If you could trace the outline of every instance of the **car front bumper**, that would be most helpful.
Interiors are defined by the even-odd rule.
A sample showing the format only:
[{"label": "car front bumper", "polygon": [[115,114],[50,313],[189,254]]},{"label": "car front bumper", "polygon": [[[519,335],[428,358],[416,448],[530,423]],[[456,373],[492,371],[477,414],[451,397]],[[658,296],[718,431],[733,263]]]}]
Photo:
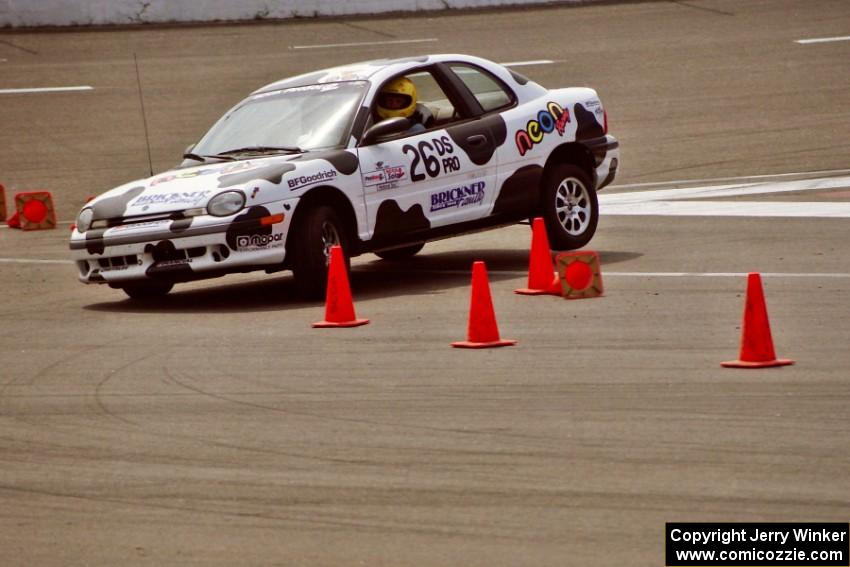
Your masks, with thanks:
[{"label": "car front bumper", "polygon": [[91,229],[84,233],[73,230],[70,243],[71,258],[77,264],[79,280],[86,283],[105,283],[119,286],[124,283],[149,279],[157,279],[178,282],[217,276],[225,273],[247,271],[281,265],[285,258],[285,244],[293,208],[292,203],[273,203],[260,207],[264,213],[251,216],[241,212],[233,216],[224,218],[205,216],[175,220],[167,219],[124,224],[106,229]]},{"label": "car front bumper", "polygon": [[609,134],[601,137],[588,140],[584,140],[581,142],[593,155],[595,168],[594,173],[595,177],[594,181],[597,190],[600,190],[611,183],[614,179],[618,170],[620,160],[619,143],[617,139]]}]

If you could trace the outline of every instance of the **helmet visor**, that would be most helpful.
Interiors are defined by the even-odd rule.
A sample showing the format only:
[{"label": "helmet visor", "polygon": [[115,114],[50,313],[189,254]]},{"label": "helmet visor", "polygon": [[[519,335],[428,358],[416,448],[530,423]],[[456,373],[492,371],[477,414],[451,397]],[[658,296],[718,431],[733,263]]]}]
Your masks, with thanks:
[{"label": "helmet visor", "polygon": [[400,110],[410,106],[412,102],[412,96],[401,93],[381,92],[379,96],[378,103],[381,107],[391,110]]}]

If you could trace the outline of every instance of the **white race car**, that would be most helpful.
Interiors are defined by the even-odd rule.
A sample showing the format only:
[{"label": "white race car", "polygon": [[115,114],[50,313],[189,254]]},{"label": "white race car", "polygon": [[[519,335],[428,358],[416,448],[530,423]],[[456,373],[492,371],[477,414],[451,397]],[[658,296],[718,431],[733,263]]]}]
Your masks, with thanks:
[{"label": "white race car", "polygon": [[[596,92],[588,88],[546,89],[502,65],[467,55],[435,55],[412,58],[373,61],[319,71],[282,80],[261,88],[230,110],[184,156],[184,161],[175,169],[115,188],[86,204],[79,214],[69,244],[83,283],[105,283],[139,299],[167,294],[175,283],[261,269],[270,272],[292,269],[298,291],[315,299],[324,293],[329,248],[340,243],[348,258],[370,251],[385,259],[401,259],[417,253],[427,241],[543,216],[553,249],[575,249],[588,243],[596,229],[598,217],[597,191],[612,181],[618,168],[618,141],[607,133],[607,115]],[[392,85],[403,87],[394,99],[386,94]]]}]

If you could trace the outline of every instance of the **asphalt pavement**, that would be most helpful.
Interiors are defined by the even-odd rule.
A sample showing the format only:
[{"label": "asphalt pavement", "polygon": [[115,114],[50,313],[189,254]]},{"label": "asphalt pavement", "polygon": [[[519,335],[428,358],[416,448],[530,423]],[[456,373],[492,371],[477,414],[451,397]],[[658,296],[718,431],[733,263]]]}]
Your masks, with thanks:
[{"label": "asphalt pavement", "polygon": [[[663,565],[665,521],[847,521],[850,507],[850,388],[850,266],[846,209],[850,200],[850,40],[800,44],[798,40],[847,36],[850,4],[839,0],[689,0],[254,24],[53,31],[0,32],[0,90],[90,85],[91,90],[0,94],[0,181],[7,191],[52,190],[61,225],[52,231],[0,230],[0,556],[4,565],[235,565],[374,566]],[[525,283],[530,230],[522,225],[431,243],[411,262],[391,263],[367,255],[354,260],[351,278],[357,313],[372,323],[352,330],[313,330],[324,306],[295,299],[290,275],[245,274],[178,286],[164,301],[147,306],[131,303],[118,291],[78,283],[67,250],[68,225],[88,196],[150,173],[134,57],[138,59],[154,171],[165,171],[226,110],[250,91],[279,78],[341,63],[431,52],[469,53],[508,63],[547,87],[587,85],[598,89],[608,112],[610,130],[621,142],[622,170],[614,186],[602,191],[602,216],[591,248],[600,252],[605,296],[577,301],[514,295]],[[752,372],[719,367],[738,354],[746,272],[762,272],[776,352],[796,365]],[[478,259],[486,261],[501,335],[519,341],[514,348],[456,351],[448,343],[465,338],[470,265]],[[705,203],[704,214],[674,214],[656,192],[669,188]],[[639,215],[613,207],[627,193],[647,207]],[[794,216],[766,216],[771,207],[797,210]],[[738,203],[740,214],[725,212],[715,201]]]}]

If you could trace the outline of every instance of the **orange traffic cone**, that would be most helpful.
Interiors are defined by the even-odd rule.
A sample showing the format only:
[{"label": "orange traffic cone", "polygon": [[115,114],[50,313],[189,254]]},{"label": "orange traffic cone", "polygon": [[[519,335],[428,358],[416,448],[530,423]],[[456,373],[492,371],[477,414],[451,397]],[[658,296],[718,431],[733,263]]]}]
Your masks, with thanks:
[{"label": "orange traffic cone", "polygon": [[20,228],[21,226],[19,218],[19,213],[15,212],[12,216],[7,219],[6,223],[9,228]]},{"label": "orange traffic cone", "polygon": [[795,361],[788,359],[776,359],[761,281],[760,273],[749,273],[748,277],[739,360],[722,362],[721,366],[736,368],[758,368],[791,365]]},{"label": "orange traffic cone", "polygon": [[345,262],[342,249],[338,244],[331,248],[331,253],[328,271],[325,319],[312,324],[313,328],[353,327],[368,324],[369,319],[357,319],[355,313]]},{"label": "orange traffic cone", "polygon": [[6,210],[5,191],[4,185],[0,184],[0,222],[5,222],[6,218],[7,208]]},{"label": "orange traffic cone", "polygon": [[529,259],[528,287],[514,290],[515,293],[525,295],[561,295],[561,287],[559,279],[553,268],[551,253],[544,221],[540,216],[533,220],[532,227],[532,238]]},{"label": "orange traffic cone", "polygon": [[500,339],[491,297],[486,267],[484,261],[475,261],[473,265],[471,299],[467,335],[467,340],[451,343],[452,347],[463,348],[481,348],[498,347],[514,345],[518,341]]}]

